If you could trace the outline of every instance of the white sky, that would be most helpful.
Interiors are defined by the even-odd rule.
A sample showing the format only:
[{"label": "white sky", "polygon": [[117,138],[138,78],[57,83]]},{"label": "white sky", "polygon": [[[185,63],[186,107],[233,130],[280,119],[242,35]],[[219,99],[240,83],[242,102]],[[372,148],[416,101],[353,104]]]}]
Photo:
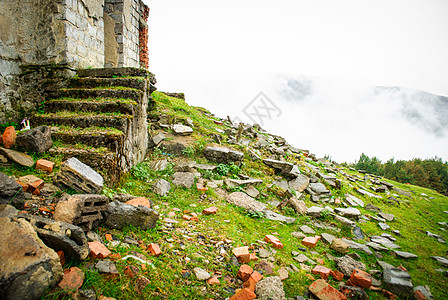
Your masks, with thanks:
[{"label": "white sky", "polygon": [[[284,115],[263,126],[268,130],[283,136],[295,146],[308,149],[320,156],[328,154],[338,161],[354,161],[363,152],[385,160],[391,157],[406,159],[438,155],[448,161],[448,135],[443,138],[429,137],[403,123],[398,123],[389,115],[377,116],[388,102],[374,101],[367,106],[361,104],[364,91],[346,89],[319,91],[319,95],[326,95],[327,99],[317,98],[307,105],[290,106],[275,93],[275,83],[269,81],[277,76],[300,75],[343,81],[347,87],[362,86],[400,86],[448,96],[448,0],[379,0],[373,1],[351,0],[279,0],[275,1],[253,0],[192,0],[188,1],[144,0],[151,8],[149,19],[149,41],[150,71],[156,74],[159,90],[178,92],[185,92],[188,104],[206,107],[218,115],[244,118],[241,111],[261,90],[280,107]],[[396,134],[379,140],[375,135],[374,124]],[[345,118],[358,109],[363,112],[354,121],[369,120],[369,123],[359,124]],[[397,134],[409,137],[409,142],[397,142]],[[298,134],[297,127],[307,130],[306,134]],[[292,121],[290,116],[303,116],[304,124],[299,117]],[[336,140],[332,130],[342,133]],[[319,106],[319,114],[312,110]],[[339,113],[336,119],[333,113]]]}]

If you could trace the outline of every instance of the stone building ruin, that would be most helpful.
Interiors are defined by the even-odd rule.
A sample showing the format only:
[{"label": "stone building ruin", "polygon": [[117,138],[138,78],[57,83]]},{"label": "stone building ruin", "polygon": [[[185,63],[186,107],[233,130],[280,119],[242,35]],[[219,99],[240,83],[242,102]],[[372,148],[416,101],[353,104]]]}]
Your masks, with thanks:
[{"label": "stone building ruin", "polygon": [[0,124],[13,121],[18,122],[31,111],[36,110],[45,97],[43,85],[62,85],[61,78],[67,78],[73,75],[73,70],[83,68],[122,67],[148,68],[147,23],[149,8],[140,0],[0,0]]}]

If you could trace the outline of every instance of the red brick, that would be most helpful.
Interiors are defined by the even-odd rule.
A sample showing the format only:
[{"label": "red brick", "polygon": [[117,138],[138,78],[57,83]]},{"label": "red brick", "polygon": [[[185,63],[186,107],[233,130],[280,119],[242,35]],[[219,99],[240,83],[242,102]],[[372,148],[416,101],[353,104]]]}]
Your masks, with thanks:
[{"label": "red brick", "polygon": [[324,266],[319,265],[315,267],[314,267],[311,272],[313,274],[319,274],[322,279],[328,279],[330,275],[331,269],[328,268]]},{"label": "red brick", "polygon": [[190,221],[192,218],[191,216],[187,215],[183,215],[183,219],[186,220]]},{"label": "red brick", "polygon": [[243,264],[239,269],[238,274],[237,272],[237,277],[243,281],[243,282],[247,281],[253,272],[253,269],[249,266],[245,264]]},{"label": "red brick", "polygon": [[237,258],[240,263],[246,263],[250,262],[250,254],[247,246],[242,247],[234,248],[232,251],[233,255]]},{"label": "red brick", "polygon": [[316,296],[321,300],[347,300],[346,296],[341,293],[333,287],[327,283],[324,279],[318,279],[309,286],[309,290]]},{"label": "red brick", "polygon": [[17,135],[16,134],[15,128],[12,126],[10,126],[6,128],[2,136],[2,140],[5,147],[6,148],[10,148],[15,145]]},{"label": "red brick", "polygon": [[103,259],[107,257],[111,254],[110,250],[105,247],[101,242],[97,241],[92,241],[94,242],[89,242],[90,254],[89,254],[91,258],[96,259]]},{"label": "red brick", "polygon": [[148,246],[148,249],[152,255],[157,256],[161,255],[161,251],[159,245],[154,243],[153,243]]},{"label": "red brick", "polygon": [[212,277],[207,280],[207,283],[211,285],[220,284],[220,282],[218,278],[214,276]]},{"label": "red brick", "polygon": [[256,298],[256,294],[247,288],[243,288],[245,289],[236,290],[238,291],[228,300],[252,300]]},{"label": "red brick", "polygon": [[29,188],[29,184],[26,184],[20,181],[18,181],[16,180],[17,183],[21,185],[24,192],[27,192]]},{"label": "red brick", "polygon": [[335,279],[339,281],[342,281],[344,279],[344,275],[340,272],[336,270],[332,270],[330,273],[331,276]]},{"label": "red brick", "polygon": [[150,208],[150,204],[149,200],[143,197],[138,197],[140,198],[135,198],[130,200],[124,203],[135,206],[136,207],[140,205]]},{"label": "red brick", "polygon": [[357,269],[355,269],[352,273],[350,279],[350,280],[352,284],[359,287],[369,289],[372,284],[372,278],[370,274],[364,271]]},{"label": "red brick", "polygon": [[324,265],[324,260],[321,258],[316,258],[316,262],[321,265]]},{"label": "red brick", "polygon": [[115,253],[111,254],[107,257],[113,261],[117,260],[122,258],[120,254],[118,253]]},{"label": "red brick", "polygon": [[170,212],[167,214],[169,215],[167,216],[172,218],[176,216],[175,212]]},{"label": "red brick", "polygon": [[138,267],[130,265],[129,265],[125,267],[124,272],[125,275],[131,278],[136,277],[134,276],[138,275],[139,271]]},{"label": "red brick", "polygon": [[250,253],[250,261],[257,261],[258,259],[258,258],[255,253]]},{"label": "red brick", "polygon": [[42,170],[48,173],[54,172],[53,171],[53,170],[55,163],[44,159],[40,159],[38,160],[37,160],[35,168],[38,170]]},{"label": "red brick", "polygon": [[317,280],[310,274],[306,273],[305,276],[309,279],[313,281]]},{"label": "red brick", "polygon": [[263,278],[263,274],[262,276],[258,271],[255,271],[251,274],[250,279],[254,280],[255,283],[257,283]]},{"label": "red brick", "polygon": [[208,208],[207,208],[202,211],[202,214],[207,215],[209,215],[217,213],[218,210],[219,209],[213,206]]},{"label": "red brick", "polygon": [[80,269],[76,267],[71,267],[70,269],[66,269],[64,272],[63,278],[61,282],[59,282],[58,286],[64,290],[75,291],[79,289],[82,285],[85,278],[85,276],[84,272]]},{"label": "red brick", "polygon": [[311,248],[315,248],[320,238],[320,236],[316,236],[314,237],[306,237],[302,240],[301,244],[305,246]]},{"label": "red brick", "polygon": [[60,260],[61,266],[64,266],[65,264],[65,255],[63,251],[60,251],[56,252]]},{"label": "red brick", "polygon": [[105,239],[108,241],[112,241],[113,239],[112,235],[110,234],[105,234]]},{"label": "red brick", "polygon": [[253,292],[255,292],[256,282],[251,278],[248,279],[248,280],[243,283],[243,287],[248,289]]},{"label": "red brick", "polygon": [[282,249],[283,247],[283,245],[278,238],[272,235],[266,235],[264,239],[267,242],[271,244],[272,244],[273,248],[278,249]]},{"label": "red brick", "polygon": [[44,185],[46,183],[42,180],[40,179],[36,181],[29,184],[29,188],[30,192],[34,194],[36,190],[39,191],[39,193],[36,195],[40,194],[40,190]]}]

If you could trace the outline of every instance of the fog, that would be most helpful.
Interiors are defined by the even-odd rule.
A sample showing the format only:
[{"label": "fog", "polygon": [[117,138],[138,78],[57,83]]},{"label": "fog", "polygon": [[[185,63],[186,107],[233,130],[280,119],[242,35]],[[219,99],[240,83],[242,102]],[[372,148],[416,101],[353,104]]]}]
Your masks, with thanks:
[{"label": "fog", "polygon": [[[222,118],[228,116],[237,120],[260,123],[267,131],[283,136],[293,145],[313,152],[320,156],[328,155],[338,162],[354,162],[362,152],[370,156],[376,156],[383,161],[393,157],[399,159],[426,158],[436,156],[448,161],[448,99],[434,95],[448,95],[448,17],[448,2],[444,1],[339,1],[209,1],[155,1],[145,1],[150,5],[149,36],[150,70],[156,74],[159,90],[185,93],[189,104],[205,107]],[[262,92],[266,99],[255,98]]]}]

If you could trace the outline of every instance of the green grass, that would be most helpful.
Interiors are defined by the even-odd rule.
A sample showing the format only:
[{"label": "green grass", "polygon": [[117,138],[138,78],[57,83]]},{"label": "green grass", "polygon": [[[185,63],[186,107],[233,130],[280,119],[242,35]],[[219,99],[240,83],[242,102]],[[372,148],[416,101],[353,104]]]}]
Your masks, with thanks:
[{"label": "green grass", "polygon": [[66,118],[87,117],[105,117],[124,118],[132,118],[132,116],[118,112],[108,113],[103,113],[84,111],[75,111],[77,112],[69,111],[59,111],[55,113],[42,113],[36,114],[36,116],[41,117],[53,117]]},{"label": "green grass", "polygon": [[59,129],[58,133],[73,134],[84,134],[105,135],[122,135],[123,133],[122,131],[115,128],[109,127],[101,127],[95,126],[83,128],[78,128],[62,125],[54,125],[52,126],[57,126]]},{"label": "green grass", "polygon": [[79,102],[83,103],[88,102],[104,103],[111,102],[119,102],[125,104],[137,105],[137,102],[134,100],[126,98],[120,98],[100,97],[82,98],[62,97],[61,98],[49,100],[44,103],[59,102],[65,101],[72,102]]}]

